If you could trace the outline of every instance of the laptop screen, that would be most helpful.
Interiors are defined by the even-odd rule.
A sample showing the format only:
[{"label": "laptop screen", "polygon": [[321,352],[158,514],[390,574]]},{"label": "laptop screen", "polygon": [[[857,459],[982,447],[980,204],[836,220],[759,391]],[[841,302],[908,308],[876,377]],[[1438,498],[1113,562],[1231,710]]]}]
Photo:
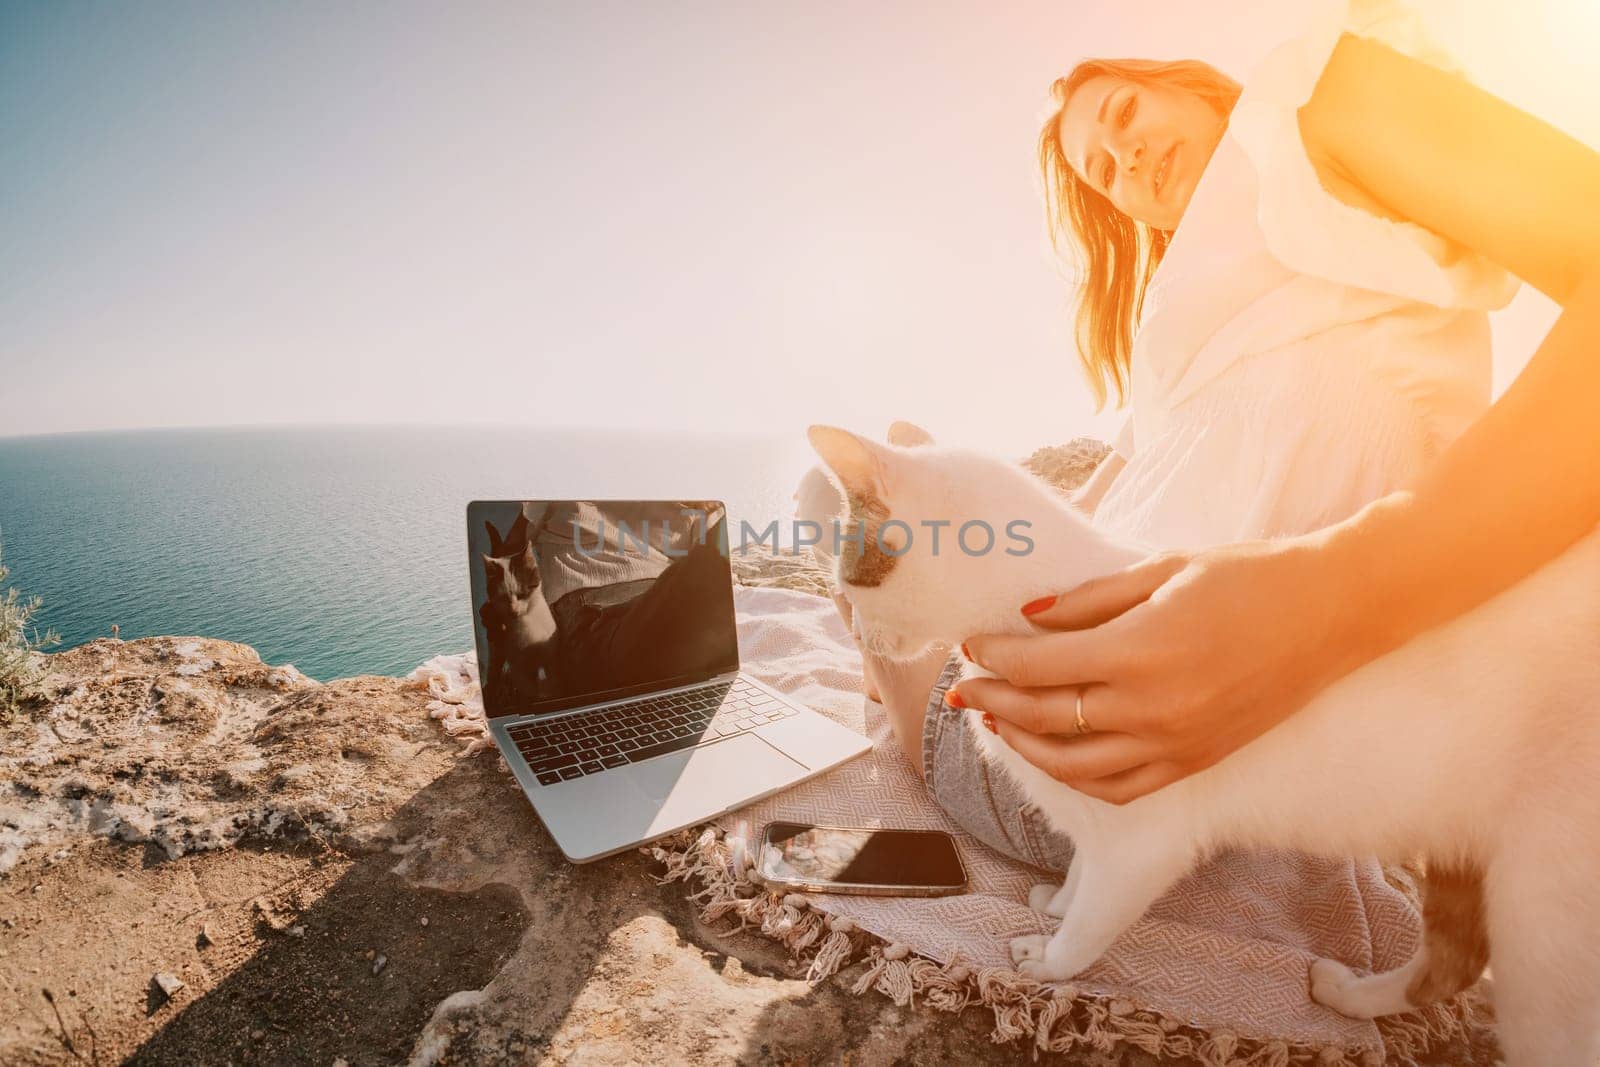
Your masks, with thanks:
[{"label": "laptop screen", "polygon": [[467,508],[470,575],[480,681],[488,717],[545,713],[700,681],[739,668],[724,506],[719,501],[474,501]]}]

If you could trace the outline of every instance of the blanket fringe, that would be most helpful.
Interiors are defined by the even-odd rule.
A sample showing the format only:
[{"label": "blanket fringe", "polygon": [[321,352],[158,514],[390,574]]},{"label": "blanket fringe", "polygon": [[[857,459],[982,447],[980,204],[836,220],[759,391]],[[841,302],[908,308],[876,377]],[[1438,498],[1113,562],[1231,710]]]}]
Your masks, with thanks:
[{"label": "blanket fringe", "polygon": [[994,1022],[990,1040],[999,1045],[1030,1037],[1032,1054],[1088,1048],[1108,1053],[1128,1044],[1156,1057],[1187,1058],[1206,1067],[1381,1067],[1383,1063],[1415,1064],[1418,1056],[1461,1035],[1476,1020],[1470,1000],[1463,997],[1416,1012],[1377,1020],[1384,1050],[1314,1046],[1246,1038],[1222,1029],[1207,1031],[1142,1008],[1123,998],[1091,995],[1070,984],[1043,985],[1007,968],[973,967],[956,958],[943,965],[860,929],[852,920],[820,911],[805,894],[764,887],[756,870],[746,867],[738,839],[732,848],[714,824],[697,833],[693,829],[640,848],[667,868],[656,884],[700,882],[700,888],[688,894],[708,924],[728,917],[785,945],[799,962],[809,958],[806,980],[813,984],[832,976],[851,963],[865,964],[848,988],[856,996],[875,989],[902,1007],[922,1002],[940,1011],[958,1012],[974,1002],[990,1009]]}]

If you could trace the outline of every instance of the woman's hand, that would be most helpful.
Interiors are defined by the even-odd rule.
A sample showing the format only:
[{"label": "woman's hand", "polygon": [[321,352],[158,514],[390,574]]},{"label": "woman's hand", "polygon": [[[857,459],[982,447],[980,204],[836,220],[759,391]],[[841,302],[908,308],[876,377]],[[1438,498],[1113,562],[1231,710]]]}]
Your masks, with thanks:
[{"label": "woman's hand", "polygon": [[[956,688],[956,704],[992,712],[1000,735],[1032,764],[1083,793],[1120,805],[1212,765],[1283,720],[1325,685],[1368,657],[1341,625],[1337,568],[1314,540],[1235,544],[1195,553],[1165,553],[1071,590],[1047,604],[1027,604],[1030,619],[1051,631],[1035,635],[977,635],[966,642],[967,656],[1001,678],[964,680]],[[1078,687],[1083,687],[1082,714],[1091,732],[1076,734]]]}]

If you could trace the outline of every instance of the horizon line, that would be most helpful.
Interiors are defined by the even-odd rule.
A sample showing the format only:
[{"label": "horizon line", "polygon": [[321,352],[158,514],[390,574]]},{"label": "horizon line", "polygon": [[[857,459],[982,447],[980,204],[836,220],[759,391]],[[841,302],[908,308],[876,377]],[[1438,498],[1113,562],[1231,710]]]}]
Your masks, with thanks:
[{"label": "horizon line", "polygon": [[[773,437],[782,436],[781,432],[709,427],[679,428],[664,426],[632,426],[609,424],[539,423],[495,421],[458,422],[372,421],[331,422],[312,420],[216,424],[186,424],[159,426],[124,426],[15,433],[0,432],[0,442],[44,438],[106,434],[161,433],[162,432],[293,429],[504,429],[555,431],[678,433],[686,436]],[[797,432],[802,435],[806,422],[795,423]]]}]

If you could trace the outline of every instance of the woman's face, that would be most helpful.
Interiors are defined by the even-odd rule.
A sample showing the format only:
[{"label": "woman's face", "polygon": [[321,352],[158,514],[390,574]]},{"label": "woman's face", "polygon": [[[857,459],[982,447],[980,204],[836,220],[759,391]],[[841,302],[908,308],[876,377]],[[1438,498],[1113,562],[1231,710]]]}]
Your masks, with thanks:
[{"label": "woman's face", "polygon": [[1057,134],[1067,162],[1080,177],[1126,215],[1162,230],[1175,230],[1200,177],[1225,128],[1224,120],[1202,97],[1181,89],[1138,83],[1108,74],[1087,80],[1074,91],[1063,110]]}]

